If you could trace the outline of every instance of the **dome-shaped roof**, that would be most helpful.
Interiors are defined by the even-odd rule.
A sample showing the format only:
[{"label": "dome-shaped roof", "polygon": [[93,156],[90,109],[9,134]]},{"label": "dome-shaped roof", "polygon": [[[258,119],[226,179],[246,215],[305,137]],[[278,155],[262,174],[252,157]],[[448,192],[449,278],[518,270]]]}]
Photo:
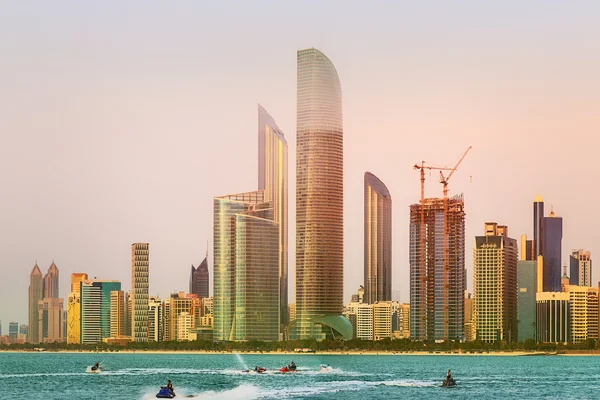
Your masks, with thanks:
[{"label": "dome-shaped roof", "polygon": [[535,196],[534,202],[543,202],[543,199],[539,194]]}]

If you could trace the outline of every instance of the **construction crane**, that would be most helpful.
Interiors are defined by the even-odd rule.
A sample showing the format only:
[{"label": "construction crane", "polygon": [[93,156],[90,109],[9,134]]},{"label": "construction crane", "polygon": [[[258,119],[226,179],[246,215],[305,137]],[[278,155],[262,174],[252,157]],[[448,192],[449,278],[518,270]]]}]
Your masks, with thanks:
[{"label": "construction crane", "polygon": [[420,202],[421,206],[420,239],[420,280],[421,284],[420,297],[421,325],[420,323],[421,331],[421,340],[426,340],[425,319],[426,310],[425,305],[425,292],[424,294],[427,278],[425,274],[426,269],[425,260],[425,206],[424,202],[425,198],[425,170],[439,170],[440,174],[444,171],[452,171],[451,168],[426,165],[424,160],[419,164],[415,164],[412,169],[420,171],[421,191],[421,197]]},{"label": "construction crane", "polygon": [[456,164],[450,171],[449,175],[445,178],[442,170],[440,170],[440,182],[443,186],[444,227],[444,341],[447,341],[447,298],[448,300],[447,291],[448,283],[447,279],[448,269],[448,234],[449,236],[448,227],[448,182],[468,153],[473,146],[469,146],[463,154],[459,161]]}]

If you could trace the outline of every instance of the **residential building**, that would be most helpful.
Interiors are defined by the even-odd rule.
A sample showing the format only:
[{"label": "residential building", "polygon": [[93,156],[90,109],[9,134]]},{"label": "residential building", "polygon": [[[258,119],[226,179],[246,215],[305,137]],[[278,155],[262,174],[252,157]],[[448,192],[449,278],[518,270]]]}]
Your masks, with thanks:
[{"label": "residential building", "polygon": [[465,342],[473,341],[476,337],[474,319],[474,299],[471,293],[468,293],[464,300],[464,331],[463,333]]},{"label": "residential building", "polygon": [[189,288],[189,293],[197,295],[200,299],[209,297],[209,278],[208,263],[207,259],[208,257],[208,253],[204,259],[196,269],[192,264],[191,269]]},{"label": "residential building", "polygon": [[273,210],[273,219],[278,225],[278,242],[279,254],[278,258],[279,268],[279,289],[280,329],[283,333],[290,321],[287,312],[288,300],[288,146],[284,135],[268,112],[259,104],[258,109],[258,189],[264,191],[264,201],[272,202]]},{"label": "residential building", "polygon": [[401,333],[402,338],[410,338],[410,303],[401,303],[398,311],[399,319],[398,323],[401,330],[402,334]]},{"label": "residential building", "polygon": [[517,240],[508,237],[508,228],[493,222],[486,222],[485,227],[485,236],[476,236],[474,248],[474,315],[476,339],[490,344],[499,341],[516,342],[518,338],[517,329],[517,267],[518,257]]},{"label": "residential building", "polygon": [[594,287],[590,287],[573,285],[567,285],[564,290],[569,294],[570,312],[570,341],[575,344],[583,343],[588,339],[598,339],[598,310],[599,306],[598,301],[598,288]]},{"label": "residential building", "polygon": [[[445,201],[440,198],[425,199],[423,204],[414,204],[410,206],[410,244],[409,249],[410,271],[410,335],[412,339],[421,341],[428,340],[454,340],[459,341],[463,339],[464,294],[465,278],[465,217],[463,196],[459,195],[447,199],[447,210],[445,214]],[[423,210],[425,226],[421,221]]]},{"label": "residential building", "polygon": [[64,308],[63,299],[55,298],[45,298],[38,302],[38,325],[39,336],[45,344],[46,343],[63,342],[65,340],[64,329]]},{"label": "residential building", "polygon": [[183,314],[188,315],[183,318],[184,327],[187,327],[188,316],[190,327],[198,326],[200,322],[195,320],[195,309],[200,309],[200,300],[195,296],[186,296],[184,292],[170,294],[170,297],[165,300],[164,317],[165,324],[164,333],[164,341],[183,340],[189,340],[180,338],[185,337],[189,337],[189,329],[186,331],[180,331],[180,316]]},{"label": "residential building", "polygon": [[591,252],[579,249],[581,250],[573,250],[570,256],[570,284],[575,285],[588,287],[592,287],[592,267]]},{"label": "residential building", "polygon": [[343,272],[344,262],[343,213],[343,137],[341,85],[334,64],[321,52],[313,48],[297,51],[297,120],[296,153],[296,291],[297,316],[292,331],[292,339],[324,339],[336,332],[349,339],[353,331],[350,322],[341,316],[343,307]]},{"label": "residential building", "polygon": [[393,306],[391,301],[380,301],[372,304],[373,314],[373,340],[379,340],[388,339],[392,338],[392,324]]},{"label": "residential building", "polygon": [[385,184],[372,173],[366,172],[364,176],[364,285],[366,302],[372,304],[379,302],[392,300],[392,198]]},{"label": "residential building", "polygon": [[29,321],[28,326],[30,327],[28,335],[28,342],[36,344],[40,342],[41,338],[39,334],[39,303],[43,298],[43,287],[42,274],[36,262],[30,274],[29,299],[29,313],[28,317]]},{"label": "residential building", "polygon": [[115,290],[110,292],[110,326],[109,333],[111,338],[119,338],[125,336],[126,307],[125,292],[121,290]]},{"label": "residential building", "polygon": [[132,294],[131,335],[134,342],[148,342],[148,311],[149,289],[149,243],[133,243],[131,247],[132,251]]},{"label": "residential building", "polygon": [[81,309],[80,314],[81,326],[80,328],[82,344],[93,344],[102,342],[102,339],[111,337],[111,292],[121,290],[121,282],[112,280],[88,280],[80,283],[80,301]]},{"label": "residential building", "polygon": [[148,315],[149,317],[149,341],[154,342],[159,342],[163,340],[163,334],[164,330],[163,321],[163,305],[161,299],[157,296],[150,296],[148,305],[149,309]]},{"label": "residential building", "polygon": [[214,339],[235,341],[248,340],[279,340],[280,325],[279,276],[279,225],[273,219],[273,211],[272,202],[264,202],[264,190],[214,198]]},{"label": "residential building", "polygon": [[518,289],[517,296],[518,304],[517,308],[518,312],[518,341],[523,342],[528,339],[536,340],[536,311],[537,273],[537,261],[531,260],[520,260],[517,264],[517,279]]},{"label": "residential building", "polygon": [[356,305],[356,338],[363,340],[374,340],[374,334],[373,327],[374,329],[373,312],[373,305],[365,303],[360,303]]},{"label": "residential building", "polygon": [[181,312],[177,317],[177,326],[176,333],[177,331],[176,341],[188,341],[190,336],[190,332],[192,328],[192,319],[193,321],[192,315],[188,312]]},{"label": "residential building", "polygon": [[213,315],[214,313],[214,297],[210,297],[201,299],[202,305],[202,315]]}]

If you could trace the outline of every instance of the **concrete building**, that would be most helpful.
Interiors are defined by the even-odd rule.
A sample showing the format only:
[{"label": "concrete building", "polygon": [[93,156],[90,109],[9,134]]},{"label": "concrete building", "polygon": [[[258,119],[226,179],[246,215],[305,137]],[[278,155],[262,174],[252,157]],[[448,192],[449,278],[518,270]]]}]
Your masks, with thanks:
[{"label": "concrete building", "polygon": [[264,201],[272,202],[273,208],[273,220],[278,223],[279,273],[280,330],[284,333],[289,323],[289,319],[287,311],[288,301],[288,145],[283,133],[278,127],[275,121],[259,103],[258,108],[258,189],[264,191]]},{"label": "concrete building", "polygon": [[476,337],[474,319],[474,299],[471,293],[469,293],[465,296],[464,303],[464,338],[465,342],[473,341]]},{"label": "concrete building", "polygon": [[36,344],[40,342],[41,338],[39,334],[39,303],[43,298],[43,287],[42,274],[36,262],[30,274],[29,299],[29,313],[28,317],[29,321],[28,324],[29,328],[28,342]]},{"label": "concrete building", "polygon": [[[465,258],[465,221],[464,202],[462,194],[448,199],[447,203],[448,207],[445,215],[444,199],[438,198],[425,199],[423,204],[414,204],[410,206],[410,241],[409,250],[410,272],[410,283],[411,339],[416,340],[463,340],[464,312]],[[424,213],[425,225],[421,223],[422,209]],[[447,232],[445,232],[445,219],[447,223]]]},{"label": "concrete building", "polygon": [[149,289],[149,243],[134,243],[131,245],[132,255],[132,296],[131,335],[134,342],[148,342],[148,311]]},{"label": "concrete building", "polygon": [[202,315],[214,315],[214,297],[210,297],[201,299],[203,311],[202,310]]},{"label": "concrete building", "polygon": [[246,340],[279,340],[280,322],[279,277],[280,273],[279,254],[279,225],[273,219],[273,211],[272,202],[264,202],[264,190],[214,198],[214,314],[215,318],[214,335],[215,340],[241,341]]},{"label": "concrete building", "polygon": [[402,303],[398,311],[399,319],[399,325],[401,329],[402,334],[402,338],[410,338],[410,304],[406,303]]},{"label": "concrete building", "polygon": [[356,305],[355,311],[356,319],[356,338],[363,340],[374,340],[373,305],[365,303],[360,303]]},{"label": "concrete building", "polygon": [[117,338],[125,336],[126,307],[125,292],[121,290],[115,290],[110,292],[110,328],[109,330],[111,338]]},{"label": "concrete building", "polygon": [[366,302],[372,304],[379,302],[392,300],[392,198],[385,184],[379,178],[367,171],[364,176],[364,285]]},{"label": "concrete building", "polygon": [[183,312],[177,316],[177,332],[176,341],[188,341],[190,336],[190,332],[192,328],[192,319],[193,321],[192,315],[188,312]]},{"label": "concrete building", "polygon": [[296,305],[295,303],[291,303],[289,304],[288,305],[288,312],[290,323],[296,320]]},{"label": "concrete building", "polygon": [[187,324],[187,316],[189,316],[190,327],[196,327],[199,322],[195,318],[195,310],[200,308],[200,300],[195,296],[186,296],[184,292],[179,292],[170,295],[165,301],[164,310],[164,322],[165,320],[164,337],[164,341],[185,340],[189,339],[179,339],[183,337],[189,337],[189,330],[184,332],[179,332],[180,322],[180,316],[185,313],[183,321]]},{"label": "concrete building", "polygon": [[163,305],[161,299],[157,296],[150,296],[148,305],[149,309],[148,315],[149,317],[149,341],[154,342],[159,342],[163,340],[164,327],[163,322]]},{"label": "concrete building", "polygon": [[313,48],[297,51],[297,120],[296,153],[296,290],[297,316],[292,332],[292,339],[313,339],[322,340],[336,331],[348,339],[352,331],[351,323],[341,316],[343,308],[344,232],[343,225],[343,147],[342,102],[341,86],[334,64],[321,52]]},{"label": "concrete building", "polygon": [[598,339],[598,320],[599,313],[598,288],[594,288],[590,287],[573,285],[567,285],[565,291],[569,294],[570,312],[570,341],[575,344],[584,342],[588,339]]},{"label": "concrete building", "polygon": [[523,342],[528,339],[536,340],[536,312],[537,272],[537,262],[532,260],[520,260],[517,264],[517,278],[518,290],[517,294],[518,306],[518,341]]},{"label": "concrete building", "polygon": [[589,251],[579,250],[573,250],[570,256],[570,279],[569,281],[571,285],[575,285],[588,287],[592,287],[592,265],[591,254]]},{"label": "concrete building", "polygon": [[391,301],[383,301],[381,302],[377,302],[372,304],[373,312],[373,340],[379,340],[388,339],[392,338],[392,321],[393,307]]},{"label": "concrete building", "polygon": [[38,326],[39,336],[45,344],[46,343],[63,342],[65,340],[64,329],[64,306],[63,299],[55,298],[45,298],[39,301],[38,306],[38,311],[39,315]]},{"label": "concrete building", "polygon": [[486,222],[485,227],[485,236],[476,236],[474,247],[474,315],[476,339],[490,344],[499,341],[516,342],[518,338],[517,329],[517,265],[518,257],[517,240],[508,237],[508,228],[493,222]]}]

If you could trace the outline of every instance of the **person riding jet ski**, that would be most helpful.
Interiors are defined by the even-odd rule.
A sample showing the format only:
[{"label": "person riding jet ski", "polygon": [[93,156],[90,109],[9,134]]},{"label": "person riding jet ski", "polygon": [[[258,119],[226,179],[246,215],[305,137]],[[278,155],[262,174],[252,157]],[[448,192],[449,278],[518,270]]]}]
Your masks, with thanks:
[{"label": "person riding jet ski", "polygon": [[456,386],[456,383],[453,377],[452,376],[450,368],[443,383],[443,386],[446,387],[452,386]]},{"label": "person riding jet ski", "polygon": [[291,361],[290,365],[288,367],[289,370],[292,371],[296,371],[297,368],[295,363],[293,362],[295,361]]},{"label": "person riding jet ski", "polygon": [[100,364],[101,363],[97,362],[92,366],[91,370],[94,371],[99,370],[100,368]]}]

